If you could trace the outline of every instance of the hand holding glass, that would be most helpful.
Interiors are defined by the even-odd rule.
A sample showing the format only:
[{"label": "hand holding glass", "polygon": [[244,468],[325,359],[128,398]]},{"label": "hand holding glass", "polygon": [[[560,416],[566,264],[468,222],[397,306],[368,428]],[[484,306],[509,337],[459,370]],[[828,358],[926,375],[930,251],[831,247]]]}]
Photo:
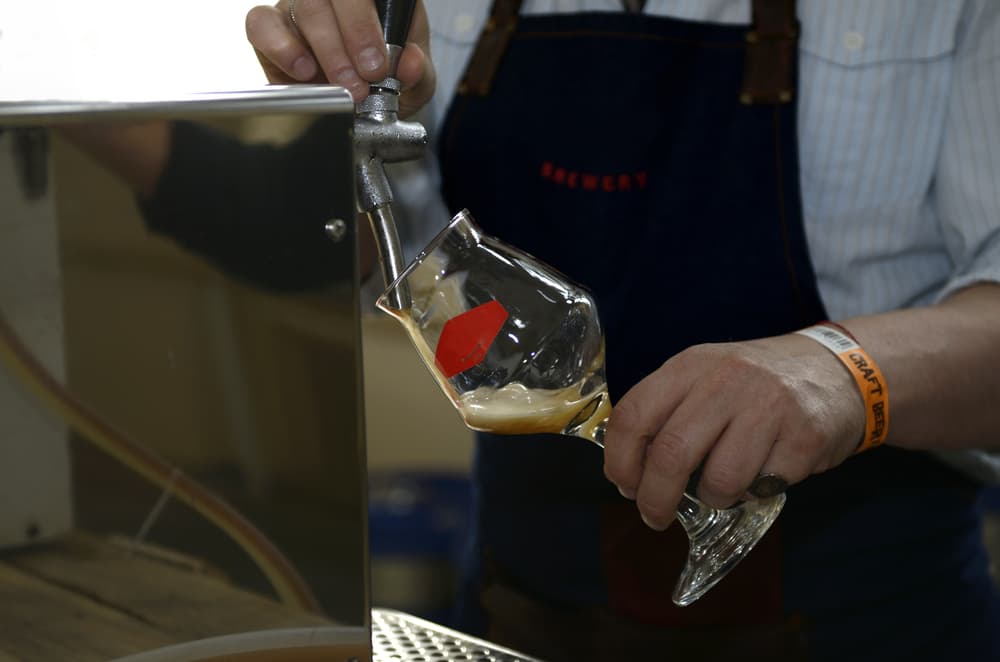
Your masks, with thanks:
[{"label": "hand holding glass", "polygon": [[[593,298],[586,289],[529,255],[481,232],[467,211],[460,212],[386,291],[376,305],[402,323],[423,360],[470,428],[501,434],[554,433],[581,437],[603,447],[604,433],[611,406],[604,374],[604,338]],[[689,555],[672,597],[676,605],[690,605],[712,587],[750,551],[777,518],[785,501],[784,494],[761,500],[744,501],[728,509],[713,509],[685,492],[676,512],[689,537]]]}]

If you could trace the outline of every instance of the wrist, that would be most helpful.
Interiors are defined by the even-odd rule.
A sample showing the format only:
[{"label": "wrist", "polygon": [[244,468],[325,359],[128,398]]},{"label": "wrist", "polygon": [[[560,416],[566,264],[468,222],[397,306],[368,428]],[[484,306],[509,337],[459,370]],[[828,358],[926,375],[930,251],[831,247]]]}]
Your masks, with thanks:
[{"label": "wrist", "polygon": [[886,439],[889,421],[889,399],[888,386],[878,366],[847,329],[833,322],[823,322],[795,332],[817,342],[836,356],[853,379],[864,406],[864,433],[854,452],[858,453],[881,445]]}]

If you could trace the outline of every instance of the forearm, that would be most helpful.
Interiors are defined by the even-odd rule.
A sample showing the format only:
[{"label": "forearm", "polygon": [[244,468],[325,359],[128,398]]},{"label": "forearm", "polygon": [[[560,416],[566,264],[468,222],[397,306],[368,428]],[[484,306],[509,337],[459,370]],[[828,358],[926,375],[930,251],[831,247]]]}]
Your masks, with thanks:
[{"label": "forearm", "polygon": [[125,183],[143,201],[152,197],[169,158],[171,138],[171,123],[163,120],[124,124],[112,123],[65,125],[59,132],[72,143],[97,160]]},{"label": "forearm", "polygon": [[937,305],[849,319],[843,322],[881,369],[889,388],[890,420],[886,443],[913,449],[969,448],[1000,449],[1000,285],[978,284],[958,292]]}]

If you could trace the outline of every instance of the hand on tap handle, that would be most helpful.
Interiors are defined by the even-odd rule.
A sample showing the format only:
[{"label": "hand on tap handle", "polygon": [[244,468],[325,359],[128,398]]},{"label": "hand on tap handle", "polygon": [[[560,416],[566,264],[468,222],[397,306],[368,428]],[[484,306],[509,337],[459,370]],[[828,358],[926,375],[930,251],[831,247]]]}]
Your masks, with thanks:
[{"label": "hand on tap handle", "polygon": [[400,99],[400,114],[404,117],[416,111],[429,100],[435,85],[435,74],[430,56],[428,23],[422,0],[280,0],[274,6],[255,6],[246,16],[246,32],[269,81],[277,84],[329,82],[347,88],[357,104],[368,96],[370,83],[377,82],[392,74],[390,52],[386,45],[403,46],[394,77],[402,83],[403,93]]}]

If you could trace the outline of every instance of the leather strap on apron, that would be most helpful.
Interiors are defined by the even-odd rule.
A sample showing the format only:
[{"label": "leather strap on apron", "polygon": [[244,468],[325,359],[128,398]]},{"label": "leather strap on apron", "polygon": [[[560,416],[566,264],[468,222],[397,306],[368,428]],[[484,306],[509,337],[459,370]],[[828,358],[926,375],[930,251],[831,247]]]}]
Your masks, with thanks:
[{"label": "leather strap on apron", "polygon": [[754,0],[752,7],[753,16],[752,27],[746,36],[747,42],[743,87],[740,97],[741,102],[748,104],[763,103],[788,103],[793,99],[795,76],[795,54],[799,32],[799,24],[796,17],[795,0]]},{"label": "leather strap on apron", "polygon": [[518,22],[521,0],[495,0],[490,15],[481,33],[475,49],[457,89],[459,94],[486,96],[491,88],[494,76],[513,35]]},{"label": "leather strap on apron", "polygon": [[[795,0],[752,0],[752,26],[746,37],[747,43],[744,78],[740,99],[744,104],[771,103],[788,103],[793,99],[795,78],[795,53],[799,32],[799,24],[796,17]],[[490,14],[458,86],[458,93],[485,96],[489,94],[497,70],[517,26],[522,0],[494,0]],[[646,0],[622,0],[625,8],[629,12],[641,11]]]}]

